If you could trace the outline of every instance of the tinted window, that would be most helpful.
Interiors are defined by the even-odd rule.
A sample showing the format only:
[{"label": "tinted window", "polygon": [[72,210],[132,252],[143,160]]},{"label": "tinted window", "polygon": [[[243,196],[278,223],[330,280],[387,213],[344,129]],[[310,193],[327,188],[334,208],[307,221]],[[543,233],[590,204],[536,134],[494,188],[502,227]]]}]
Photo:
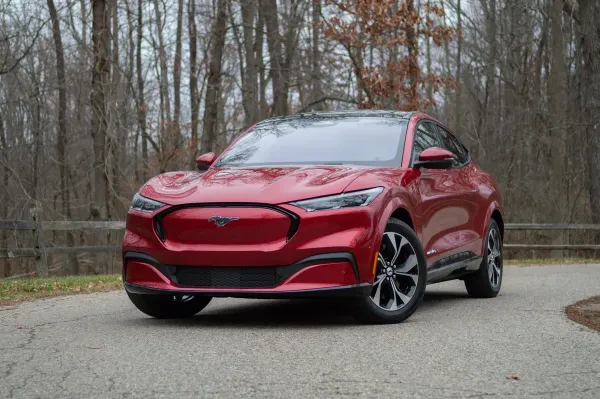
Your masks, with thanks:
[{"label": "tinted window", "polygon": [[466,163],[468,159],[468,153],[466,149],[452,134],[442,127],[438,126],[442,147],[448,150],[454,154],[456,160],[458,165],[461,165]]},{"label": "tinted window", "polygon": [[338,117],[316,115],[298,118],[269,121],[261,123],[235,143],[220,159],[215,167],[290,164],[358,164],[388,166],[400,166],[407,121],[396,117]]},{"label": "tinted window", "polygon": [[418,160],[419,156],[425,149],[433,147],[439,147],[440,145],[436,130],[435,125],[429,122],[422,122],[418,124],[418,125],[413,144],[413,157],[412,159],[413,163]]}]

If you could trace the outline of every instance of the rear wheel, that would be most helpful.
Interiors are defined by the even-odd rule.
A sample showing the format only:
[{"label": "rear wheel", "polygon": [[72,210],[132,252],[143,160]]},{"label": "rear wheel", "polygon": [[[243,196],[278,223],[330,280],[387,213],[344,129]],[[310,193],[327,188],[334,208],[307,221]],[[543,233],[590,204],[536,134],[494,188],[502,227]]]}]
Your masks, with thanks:
[{"label": "rear wheel", "polygon": [[482,298],[489,298],[497,296],[500,290],[502,281],[503,273],[502,239],[499,228],[495,220],[491,219],[489,223],[486,238],[483,260],[478,271],[465,277],[465,285],[468,293],[471,297]]},{"label": "rear wheel", "polygon": [[213,297],[177,295],[149,295],[131,293],[127,292],[128,295],[133,304],[142,312],[152,317],[161,319],[176,318],[186,318],[194,315],[206,307]]},{"label": "rear wheel", "polygon": [[420,241],[412,229],[405,223],[392,217],[387,224],[382,240],[375,269],[375,278],[371,293],[368,297],[359,298],[356,309],[356,315],[359,320],[370,323],[397,323],[403,321],[415,312],[423,297],[425,289],[427,274],[426,259]]}]

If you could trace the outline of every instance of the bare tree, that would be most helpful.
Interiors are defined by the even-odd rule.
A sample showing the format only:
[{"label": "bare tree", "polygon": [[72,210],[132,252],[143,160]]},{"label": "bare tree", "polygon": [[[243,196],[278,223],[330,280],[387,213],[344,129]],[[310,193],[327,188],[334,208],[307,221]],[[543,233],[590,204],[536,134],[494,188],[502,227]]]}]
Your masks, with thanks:
[{"label": "bare tree", "polygon": [[[145,181],[148,179],[148,136],[146,124],[146,113],[147,105],[145,101],[144,86],[144,78],[142,64],[142,51],[143,29],[143,0],[138,0],[137,9],[137,35],[136,58],[137,90],[137,104],[138,126],[141,132],[142,160],[142,180]],[[137,169],[139,166],[135,165]]]},{"label": "bare tree", "polygon": [[[67,108],[65,70],[64,53],[59,20],[53,0],[47,0],[47,3],[52,23],[52,29],[55,46],[56,58],[56,69],[59,95],[58,114],[57,160],[60,172],[60,187],[62,210],[63,215],[69,220],[72,218],[70,203],[68,177],[68,160],[66,155],[67,151],[67,118],[66,114]],[[70,266],[69,273],[74,274],[79,274],[79,269],[77,259],[74,254],[69,257]],[[75,241],[72,231],[67,231],[67,244],[74,247]]]},{"label": "bare tree", "polygon": [[584,103],[584,115],[586,122],[586,156],[588,172],[588,186],[592,218],[594,223],[600,223],[600,122],[599,118],[600,112],[600,31],[598,27],[598,21],[600,21],[600,5],[597,1],[589,0],[579,0],[578,7],[580,11],[583,58],[583,79],[582,83]]},{"label": "bare tree", "polygon": [[243,99],[245,114],[245,125],[250,126],[256,122],[259,118],[258,99],[258,83],[257,79],[258,75],[255,48],[255,21],[257,13],[255,1],[240,0],[243,29],[243,43],[245,55],[245,69]]},{"label": "bare tree", "polygon": [[208,70],[208,79],[205,102],[205,108],[202,139],[201,144],[202,152],[214,151],[215,140],[218,130],[218,111],[221,81],[222,61],[224,43],[225,39],[228,7],[228,0],[217,0],[216,18],[212,28],[210,58]]},{"label": "bare tree", "polygon": [[173,73],[174,99],[174,112],[173,116],[174,138],[174,144],[177,149],[181,144],[180,118],[181,110],[181,96],[180,92],[181,88],[181,70],[182,36],[183,14],[183,0],[178,0],[177,15],[176,40]]},{"label": "bare tree", "polygon": [[194,163],[198,148],[198,128],[199,108],[198,83],[197,85],[198,77],[197,44],[197,32],[195,12],[195,0],[190,0],[188,4],[188,27],[190,62],[189,84],[191,117],[191,137],[192,165],[196,164]]},{"label": "bare tree", "polygon": [[287,98],[284,94],[283,58],[282,51],[281,36],[279,30],[277,0],[260,0],[261,12],[265,22],[267,37],[267,41],[270,59],[270,75],[272,83],[273,95],[273,100],[272,115],[287,115]]},{"label": "bare tree", "polygon": [[93,171],[93,192],[91,196],[93,203],[91,213],[93,218],[108,219],[109,185],[105,162],[106,158],[106,146],[108,125],[106,103],[106,90],[109,84],[110,66],[108,57],[109,51],[109,39],[108,8],[105,0],[92,0],[92,40],[94,59],[94,64],[92,72],[91,95],[91,105],[92,115],[91,130],[93,141],[94,154]]}]

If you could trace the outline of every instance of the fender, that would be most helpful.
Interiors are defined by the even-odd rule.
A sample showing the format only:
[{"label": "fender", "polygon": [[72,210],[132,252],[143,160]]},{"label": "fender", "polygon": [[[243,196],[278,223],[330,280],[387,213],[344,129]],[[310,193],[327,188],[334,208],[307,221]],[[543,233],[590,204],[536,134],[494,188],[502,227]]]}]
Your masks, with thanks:
[{"label": "fender", "polygon": [[[409,213],[411,220],[415,223],[415,215],[413,207],[410,205],[410,201],[402,196],[394,196],[385,200],[387,200],[387,204],[380,213],[376,216],[378,219],[375,224],[376,233],[375,240],[371,257],[372,262],[371,267],[374,263],[376,254],[378,253],[386,226],[390,218],[395,211],[401,208],[405,210]],[[369,276],[368,280],[369,284],[374,282],[374,274]],[[415,230],[417,230],[417,226],[415,224]],[[393,194],[389,193],[390,197]],[[420,237],[419,233],[416,234]],[[405,194],[407,198],[408,194]]]}]

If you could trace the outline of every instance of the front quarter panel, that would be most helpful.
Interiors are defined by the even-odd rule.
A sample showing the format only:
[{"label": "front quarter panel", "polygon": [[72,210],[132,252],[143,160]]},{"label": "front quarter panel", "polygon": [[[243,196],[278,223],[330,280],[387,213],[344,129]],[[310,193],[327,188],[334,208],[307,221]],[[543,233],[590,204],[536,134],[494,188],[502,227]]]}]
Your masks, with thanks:
[{"label": "front quarter panel", "polygon": [[374,226],[373,245],[370,249],[369,254],[370,263],[366,265],[358,265],[364,269],[361,274],[370,276],[368,282],[372,283],[374,278],[373,271],[373,266],[376,254],[381,244],[382,237],[389,219],[395,211],[401,208],[407,211],[411,217],[418,237],[421,238],[420,224],[416,218],[416,204],[413,180],[417,177],[419,171],[414,169],[392,168],[379,169],[367,174],[362,175],[346,188],[345,192],[356,191],[380,186],[385,188],[381,195],[370,206],[378,207],[374,213]]}]

